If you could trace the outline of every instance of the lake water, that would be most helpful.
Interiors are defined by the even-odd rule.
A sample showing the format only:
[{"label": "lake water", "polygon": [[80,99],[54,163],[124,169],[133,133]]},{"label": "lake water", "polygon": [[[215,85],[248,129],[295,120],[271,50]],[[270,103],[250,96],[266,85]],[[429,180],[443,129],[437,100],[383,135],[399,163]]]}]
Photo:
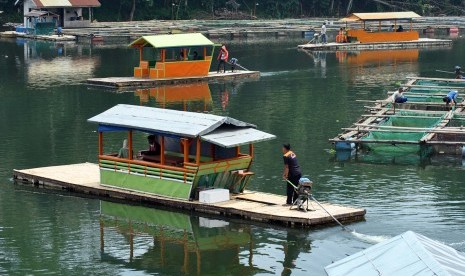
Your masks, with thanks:
[{"label": "lake water", "polygon": [[[229,44],[230,56],[237,57],[243,66],[264,72],[260,80],[240,83],[211,84],[207,93],[196,100],[173,101],[166,97],[155,97],[150,90],[115,91],[88,87],[83,83],[88,77],[129,76],[138,59],[138,52],[122,46],[57,45],[45,42],[0,40],[0,274],[73,274],[144,275],[149,274],[172,275],[189,274],[222,275],[243,274],[324,275],[324,266],[370,246],[375,242],[412,230],[465,252],[465,162],[459,157],[434,157],[420,160],[419,156],[362,156],[343,162],[337,160],[328,141],[359,117],[368,103],[356,102],[357,99],[375,100],[386,97],[386,91],[393,89],[408,76],[449,76],[434,71],[438,69],[452,71],[453,66],[465,60],[465,40],[458,38],[451,49],[379,53],[372,55],[321,53],[310,55],[295,49],[296,42]],[[367,208],[366,221],[350,224],[355,231],[371,236],[366,238],[343,231],[337,226],[314,229],[290,229],[238,220],[227,220],[174,211],[115,204],[65,193],[56,193],[14,184],[11,178],[13,169],[97,161],[97,143],[96,126],[85,122],[91,117],[119,103],[213,112],[257,124],[260,129],[278,135],[276,140],[257,144],[253,171],[257,174],[248,188],[284,195],[285,190],[281,181],[282,161],[280,145],[284,142],[291,142],[305,174],[314,179],[316,199]],[[149,223],[152,218],[160,218],[157,223]]]}]

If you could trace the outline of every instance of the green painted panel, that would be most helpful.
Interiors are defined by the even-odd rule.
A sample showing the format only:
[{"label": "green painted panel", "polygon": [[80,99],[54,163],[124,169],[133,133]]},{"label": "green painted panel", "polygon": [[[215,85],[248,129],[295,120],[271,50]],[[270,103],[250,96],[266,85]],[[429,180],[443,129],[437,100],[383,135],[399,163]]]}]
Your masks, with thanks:
[{"label": "green painted panel", "polygon": [[105,215],[114,217],[119,220],[124,220],[154,226],[161,226],[176,229],[186,230],[190,232],[192,231],[192,227],[190,217],[185,214],[139,206],[128,205],[103,201],[100,201],[100,205],[101,213]]},{"label": "green painted panel", "polygon": [[137,175],[130,174],[126,172],[113,171],[101,169],[100,172],[100,177],[101,183],[112,186],[127,189],[165,196],[188,200],[190,196],[191,184],[168,180],[166,179],[155,178]]},{"label": "green painted panel", "polygon": [[[240,159],[234,160],[227,162],[223,161],[219,161],[215,163],[205,164],[199,166],[199,170],[197,176],[205,175],[222,172],[227,171],[232,171],[237,170],[246,169],[250,166],[251,158],[242,158]],[[228,165],[229,162],[229,167]]]}]

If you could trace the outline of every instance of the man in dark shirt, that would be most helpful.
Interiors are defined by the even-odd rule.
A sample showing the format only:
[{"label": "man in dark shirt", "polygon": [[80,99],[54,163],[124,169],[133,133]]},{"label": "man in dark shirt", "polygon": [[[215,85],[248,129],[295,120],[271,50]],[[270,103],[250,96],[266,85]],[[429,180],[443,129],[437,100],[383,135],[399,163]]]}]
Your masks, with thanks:
[{"label": "man in dark shirt", "polygon": [[[282,149],[283,151],[284,168],[283,175],[283,179],[288,180],[296,186],[298,186],[299,180],[302,176],[300,168],[295,153],[291,151],[291,147],[290,144],[284,144]],[[297,195],[294,191],[294,187],[287,182],[287,198],[286,205],[290,205],[297,199]]]}]

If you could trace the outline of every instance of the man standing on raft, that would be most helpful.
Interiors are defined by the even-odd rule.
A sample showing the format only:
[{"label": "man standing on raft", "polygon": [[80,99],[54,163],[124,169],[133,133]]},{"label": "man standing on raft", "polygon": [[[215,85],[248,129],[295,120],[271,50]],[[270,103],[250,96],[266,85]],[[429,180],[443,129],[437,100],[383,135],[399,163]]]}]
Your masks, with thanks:
[{"label": "man standing on raft", "polygon": [[[298,163],[297,158],[295,153],[291,151],[291,147],[288,143],[283,145],[282,151],[284,155],[283,156],[284,164],[283,179],[287,180],[296,186],[298,186],[300,178],[302,176],[300,167]],[[294,192],[294,188],[291,184],[287,183],[287,196],[286,205],[291,205],[296,199],[298,195]]]},{"label": "man standing on raft", "polygon": [[219,54],[217,58],[218,62],[219,60],[217,71],[218,74],[220,72],[221,66],[223,66],[223,70],[225,74],[226,72],[226,64],[228,60],[228,56],[229,54],[224,43],[223,45],[222,43],[222,47],[220,49]]}]

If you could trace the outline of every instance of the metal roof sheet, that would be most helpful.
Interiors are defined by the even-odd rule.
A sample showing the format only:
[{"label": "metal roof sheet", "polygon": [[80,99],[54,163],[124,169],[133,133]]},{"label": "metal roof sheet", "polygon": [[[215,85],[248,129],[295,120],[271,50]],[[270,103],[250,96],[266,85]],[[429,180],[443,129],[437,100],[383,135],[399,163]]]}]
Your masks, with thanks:
[{"label": "metal roof sheet", "polygon": [[457,251],[446,245],[410,231],[380,243],[360,252],[345,258],[325,267],[327,274],[331,276],[386,275],[396,275],[400,276],[415,275],[465,275],[465,254]]},{"label": "metal roof sheet", "polygon": [[224,127],[220,127],[208,134],[200,136],[202,140],[203,140],[219,146],[229,148],[264,141],[271,140],[277,137],[273,135],[253,128],[238,128]]},{"label": "metal roof sheet", "polygon": [[345,21],[349,22],[358,21],[364,21],[391,20],[395,20],[408,19],[417,18],[421,17],[421,16],[414,12],[408,11],[406,12],[388,12],[366,13],[353,13],[346,17],[341,19],[340,21]]},{"label": "metal roof sheet", "polygon": [[24,14],[24,17],[40,17],[47,16],[56,17],[60,17],[56,14],[48,11],[35,10],[33,10],[29,12]]},{"label": "metal roof sheet", "polygon": [[[210,114],[172,110],[148,107],[119,104],[107,110],[100,114],[88,119],[89,122],[99,123],[101,125],[105,125],[139,130],[179,136],[193,138],[205,135],[210,133],[221,126],[231,126],[250,129],[257,126],[228,117],[224,117]],[[263,139],[270,138],[263,133],[249,131],[242,133],[249,135],[254,134]],[[240,132],[234,132],[237,137]],[[225,137],[222,141],[228,142]]]},{"label": "metal roof sheet", "polygon": [[176,34],[160,35],[144,36],[136,40],[129,45],[131,47],[140,47],[151,46],[155,48],[163,48],[182,47],[205,46],[212,46],[215,44],[207,38],[201,33],[189,33],[187,34]]},{"label": "metal roof sheet", "polygon": [[33,0],[34,4],[39,8],[43,8],[62,7],[100,7],[101,5],[99,1],[97,0]]}]

